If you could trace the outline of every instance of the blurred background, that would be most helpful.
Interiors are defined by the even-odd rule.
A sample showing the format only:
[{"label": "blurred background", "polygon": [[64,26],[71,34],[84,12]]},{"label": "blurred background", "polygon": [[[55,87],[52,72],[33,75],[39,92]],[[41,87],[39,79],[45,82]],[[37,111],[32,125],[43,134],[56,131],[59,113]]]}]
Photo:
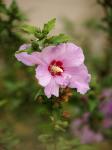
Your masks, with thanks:
[{"label": "blurred background", "polygon": [[[50,0],[34,0],[30,1],[24,0],[17,0],[17,2],[19,6],[25,13],[28,17],[29,23],[34,24],[39,24],[39,26],[43,24],[43,22],[45,22],[52,18],[54,18],[54,15],[58,20],[56,30],[59,30],[59,27],[57,26],[62,26],[61,22],[59,21],[61,17],[65,17],[64,16],[70,19],[76,23],[78,25],[86,19],[93,17],[95,17],[100,18],[103,14],[103,12],[100,6],[98,5],[96,5],[96,1],[94,0],[74,0],[69,0],[71,1],[65,0],[60,0],[62,1],[56,0],[58,1]],[[5,0],[6,4],[10,6],[11,0]]]},{"label": "blurred background", "polygon": [[[112,142],[112,0],[37,0],[0,0],[0,150],[76,150],[93,150],[91,149],[100,150],[111,150]],[[44,23],[53,18],[57,18],[56,26],[52,34],[58,34],[61,32],[69,35],[74,43],[82,47],[85,55],[85,62],[89,69],[89,71],[92,76],[91,89],[87,94],[83,96],[76,92],[66,88],[62,93],[60,99],[62,102],[63,110],[57,102],[52,104],[41,92],[41,88],[36,81],[34,68],[27,67],[16,60],[14,54],[18,49],[21,44],[30,42],[32,37],[19,29],[20,25],[25,23],[41,27],[42,27]],[[52,107],[53,112],[49,111]]]}]

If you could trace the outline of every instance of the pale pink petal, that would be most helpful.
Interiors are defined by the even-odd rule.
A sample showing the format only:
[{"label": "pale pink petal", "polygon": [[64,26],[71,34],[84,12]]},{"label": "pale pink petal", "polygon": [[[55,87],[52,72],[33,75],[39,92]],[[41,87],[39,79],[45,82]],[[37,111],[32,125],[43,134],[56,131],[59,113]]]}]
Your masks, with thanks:
[{"label": "pale pink petal", "polygon": [[52,79],[49,84],[45,87],[44,92],[45,90],[45,95],[49,98],[53,95],[57,97],[59,96],[59,85],[55,82],[56,81]]},{"label": "pale pink petal", "polygon": [[75,82],[71,84],[70,87],[75,88],[76,88],[79,93],[84,94],[90,89],[88,85],[89,84],[86,84],[78,82],[76,82],[72,81],[76,79],[72,78],[74,79],[70,81],[73,82],[71,81]]},{"label": "pale pink petal", "polygon": [[31,44],[22,44],[19,48],[19,50],[25,50],[31,47]]},{"label": "pale pink petal", "polygon": [[82,64],[84,61],[84,57],[82,49],[74,44],[70,43],[67,43],[65,49],[66,50],[65,53],[62,58],[65,68],[66,67],[78,66]]},{"label": "pale pink petal", "polygon": [[82,51],[81,48],[80,48],[74,44],[70,43],[65,43],[67,44],[63,43],[65,44],[60,44],[56,46],[49,46],[43,49],[42,52],[42,56],[44,60],[48,63],[49,63],[53,60],[58,60],[63,62],[65,64],[63,65],[67,67],[72,66],[77,66],[83,63],[84,61],[84,56]]},{"label": "pale pink petal", "polygon": [[54,53],[53,48],[54,50],[55,46],[47,46],[49,47],[45,47],[42,51],[42,57],[44,61],[48,64],[50,64],[50,63],[54,58]]},{"label": "pale pink petal", "polygon": [[36,77],[38,80],[40,85],[44,86],[44,87],[50,83],[51,78],[51,74],[50,74],[46,65],[39,65],[36,69]]},{"label": "pale pink petal", "polygon": [[66,88],[64,87],[68,86],[69,83],[71,78],[71,75],[66,73],[62,73],[62,75],[60,76],[56,76],[55,79],[56,83],[60,85],[62,86],[60,87]]},{"label": "pale pink petal", "polygon": [[32,54],[29,54],[26,52],[23,51],[26,50],[32,45],[28,44],[24,44],[22,45],[21,45],[18,51],[15,55],[15,56],[18,60],[19,61],[20,61],[25,64],[29,66],[36,65],[34,64],[38,65],[36,64],[42,64],[43,62],[41,57],[41,53],[37,52],[33,52]]},{"label": "pale pink petal", "polygon": [[82,93],[80,94],[85,94],[89,89],[90,75],[89,75],[86,67],[83,63],[83,65],[79,65],[81,66],[79,67],[66,68],[66,71],[72,75],[72,77],[70,81],[69,87],[74,88],[76,88],[78,92]]},{"label": "pale pink petal", "polygon": [[34,61],[35,64],[39,64],[44,65],[46,64],[42,57],[41,53],[39,52],[32,52],[31,56],[33,57]]},{"label": "pale pink petal", "polygon": [[35,65],[37,65],[43,63],[41,59],[40,58],[40,53],[38,52],[37,51],[35,56],[35,53],[29,54],[26,52],[20,52],[22,53],[15,54],[15,56],[18,60],[19,61],[20,61],[26,65],[30,66]]},{"label": "pale pink petal", "polygon": [[65,52],[65,44],[59,44],[61,45],[53,46],[49,46],[43,49],[42,52],[42,56],[46,63],[48,64],[53,60],[61,60],[61,55],[62,57]]}]

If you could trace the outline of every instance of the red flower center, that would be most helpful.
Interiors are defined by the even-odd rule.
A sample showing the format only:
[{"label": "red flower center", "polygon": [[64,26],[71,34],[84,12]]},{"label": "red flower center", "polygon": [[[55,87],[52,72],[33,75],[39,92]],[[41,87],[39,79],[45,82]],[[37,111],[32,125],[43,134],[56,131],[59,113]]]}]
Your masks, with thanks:
[{"label": "red flower center", "polygon": [[48,67],[48,69],[52,76],[59,75],[61,75],[64,70],[63,65],[64,64],[60,61],[53,60]]}]

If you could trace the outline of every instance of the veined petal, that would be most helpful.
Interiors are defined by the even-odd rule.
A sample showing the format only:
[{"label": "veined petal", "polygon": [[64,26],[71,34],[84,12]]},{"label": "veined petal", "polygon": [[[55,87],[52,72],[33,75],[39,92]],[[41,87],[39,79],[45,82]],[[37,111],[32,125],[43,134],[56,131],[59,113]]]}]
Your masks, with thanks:
[{"label": "veined petal", "polygon": [[47,46],[49,47],[45,47],[42,51],[42,57],[44,61],[48,64],[54,59],[54,53],[53,48],[54,50],[55,46]]},{"label": "veined petal", "polygon": [[51,79],[51,74],[50,74],[46,65],[39,65],[36,69],[36,77],[38,80],[40,85],[44,86],[44,87],[49,84],[49,83]]},{"label": "veined petal", "polygon": [[49,64],[52,60],[61,60],[61,55],[62,57],[65,51],[65,44],[59,44],[61,45],[53,46],[49,46],[43,49],[42,52],[42,56],[45,61],[45,62]]},{"label": "veined petal", "polygon": [[[32,46],[29,44],[24,44],[22,45],[21,45],[18,51],[18,52],[17,54],[16,52],[15,56],[18,60],[19,61],[20,61],[26,65],[31,66],[36,64],[36,65],[44,63],[42,60],[41,55],[42,54],[38,52],[34,52],[30,54],[29,54],[26,52],[23,51],[27,49]],[[20,52],[19,54],[19,50]]]},{"label": "veined petal", "polygon": [[65,88],[66,87],[68,86],[71,78],[71,75],[70,75],[66,73],[62,73],[62,75],[60,76],[56,76],[55,79],[56,83],[60,85]]},{"label": "veined petal", "polygon": [[43,63],[41,59],[40,58],[40,53],[38,52],[37,51],[35,56],[35,53],[29,54],[26,52],[20,52],[22,53],[15,54],[15,56],[18,60],[19,61],[20,61],[26,65],[30,66],[35,65],[37,65]]},{"label": "veined petal", "polygon": [[59,96],[59,85],[55,82],[56,81],[52,79],[49,84],[45,87],[44,92],[45,90],[45,95],[49,98],[53,95],[57,97]]},{"label": "veined petal", "polygon": [[74,88],[76,88],[78,92],[82,93],[80,94],[84,94],[89,90],[89,86],[90,78],[91,78],[89,74],[88,73],[86,66],[84,64],[82,65],[78,66],[80,67],[69,68],[65,71],[69,72],[72,76],[72,77],[70,81],[69,87]]},{"label": "veined petal", "polygon": [[75,81],[77,82],[72,81],[76,79],[72,78],[70,86],[72,88],[76,88],[79,93],[84,94],[90,89],[88,84],[81,82],[83,83],[79,82]]},{"label": "veined petal", "polygon": [[47,62],[45,63],[49,63],[53,60],[63,61],[61,62],[63,62],[65,67],[73,66],[77,66],[81,65],[84,61],[84,57],[83,52],[80,47],[79,47],[74,44],[70,43],[63,43],[65,44],[60,44],[56,46],[49,46],[43,49],[42,51],[42,55],[43,59]]},{"label": "veined petal", "polygon": [[65,67],[73,67],[81,65],[84,61],[84,56],[83,52],[81,48],[71,43],[67,43],[65,49],[66,49],[65,54],[64,56],[63,54],[63,62]]}]

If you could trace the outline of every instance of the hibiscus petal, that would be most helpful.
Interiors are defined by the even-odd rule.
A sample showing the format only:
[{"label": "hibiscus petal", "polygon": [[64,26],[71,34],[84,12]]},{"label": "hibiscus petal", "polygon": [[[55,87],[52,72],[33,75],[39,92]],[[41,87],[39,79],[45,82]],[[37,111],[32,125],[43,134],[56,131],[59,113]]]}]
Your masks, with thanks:
[{"label": "hibiscus petal", "polygon": [[38,52],[35,53],[38,53],[38,54],[36,54],[36,55],[32,53],[33,54],[29,54],[26,52],[20,52],[22,53],[15,54],[15,56],[18,60],[19,61],[20,61],[26,65],[31,66],[37,64],[37,65],[43,62],[40,60],[40,55],[39,54]]},{"label": "hibiscus petal", "polygon": [[45,61],[45,62],[49,64],[52,60],[61,60],[61,55],[62,57],[65,51],[65,44],[59,44],[61,45],[53,46],[49,46],[43,49],[42,52],[42,56]]},{"label": "hibiscus petal", "polygon": [[25,50],[31,47],[31,44],[22,44],[19,48],[19,50]]},{"label": "hibiscus petal", "polygon": [[54,51],[52,50],[56,47],[54,46],[49,46],[47,47],[42,50],[42,57],[47,64],[49,64],[54,58],[53,54],[54,56]]},{"label": "hibiscus petal", "polygon": [[74,88],[76,88],[78,92],[82,93],[80,94],[85,94],[89,89],[90,75],[89,75],[86,67],[83,63],[83,65],[81,65],[78,67],[66,68],[66,71],[73,76],[72,77],[70,80],[70,82],[69,87]]},{"label": "hibiscus petal", "polygon": [[37,52],[33,52],[32,54],[28,54],[27,52],[21,52],[23,50],[29,49],[28,48],[32,45],[28,44],[24,44],[22,45],[21,45],[18,51],[19,52],[20,51],[20,53],[16,53],[15,56],[17,59],[26,65],[31,66],[37,64],[42,64],[43,62],[41,58],[41,53]]},{"label": "hibiscus petal", "polygon": [[70,81],[71,77],[72,76],[66,73],[62,73],[62,75],[60,76],[56,76],[55,79],[56,83],[60,85],[65,88],[66,87],[67,87]]},{"label": "hibiscus petal", "polygon": [[84,57],[82,49],[74,44],[71,43],[67,43],[65,48],[66,50],[64,55],[63,56],[63,60],[65,68],[66,67],[78,66],[82,64],[84,61]]},{"label": "hibiscus petal", "polygon": [[90,89],[88,85],[89,84],[86,84],[78,82],[76,82],[72,81],[76,79],[72,78],[74,79],[70,81],[73,82],[71,81],[75,82],[71,84],[70,87],[75,88],[76,88],[79,93],[84,94]]},{"label": "hibiscus petal", "polygon": [[45,87],[44,92],[45,90],[45,94],[48,98],[52,97],[50,96],[53,95],[57,97],[59,96],[59,85],[56,83],[54,79],[52,79],[49,84]]},{"label": "hibiscus petal", "polygon": [[51,79],[51,74],[49,73],[46,65],[39,65],[36,69],[36,77],[38,80],[40,85],[44,86],[48,85]]},{"label": "hibiscus petal", "polygon": [[45,61],[49,64],[52,60],[58,60],[64,62],[64,66],[68,67],[71,66],[77,66],[83,63],[84,61],[84,56],[82,51],[81,48],[80,48],[74,44],[70,43],[65,43],[67,44],[63,43],[65,44],[60,44],[56,46],[49,46],[43,49],[42,52],[42,56]]}]

